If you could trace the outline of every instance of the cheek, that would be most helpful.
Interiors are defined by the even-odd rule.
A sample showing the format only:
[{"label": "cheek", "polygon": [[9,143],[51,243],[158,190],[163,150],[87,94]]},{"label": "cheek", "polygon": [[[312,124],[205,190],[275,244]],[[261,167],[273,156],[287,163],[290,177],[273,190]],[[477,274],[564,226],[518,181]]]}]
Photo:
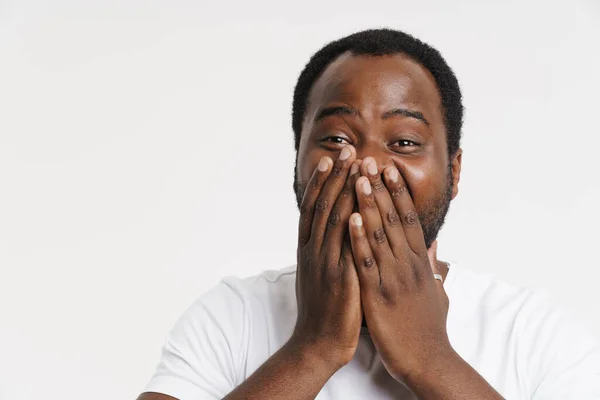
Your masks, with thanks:
[{"label": "cheek", "polygon": [[313,173],[317,166],[320,159],[320,156],[309,156],[303,155],[298,157],[298,166],[297,164],[298,172],[298,180],[301,182],[307,182],[311,178]]},{"label": "cheek", "polygon": [[406,165],[398,166],[406,182],[408,188],[411,195],[417,211],[423,210],[433,200],[437,199],[444,190],[444,174],[441,174],[437,169],[432,166],[416,165],[404,164]]}]

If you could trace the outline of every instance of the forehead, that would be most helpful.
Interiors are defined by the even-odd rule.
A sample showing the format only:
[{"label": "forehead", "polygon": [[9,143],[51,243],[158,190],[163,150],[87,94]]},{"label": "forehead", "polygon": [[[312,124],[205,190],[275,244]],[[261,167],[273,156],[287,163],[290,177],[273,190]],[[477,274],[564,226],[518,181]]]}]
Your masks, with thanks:
[{"label": "forehead", "polygon": [[384,111],[401,106],[410,107],[423,113],[431,120],[441,119],[441,100],[434,78],[428,70],[417,62],[402,53],[381,56],[361,55],[356,55],[346,52],[331,63],[317,80],[310,91],[305,118],[314,119],[314,115],[321,107],[331,103],[344,103],[356,108],[361,112]]}]

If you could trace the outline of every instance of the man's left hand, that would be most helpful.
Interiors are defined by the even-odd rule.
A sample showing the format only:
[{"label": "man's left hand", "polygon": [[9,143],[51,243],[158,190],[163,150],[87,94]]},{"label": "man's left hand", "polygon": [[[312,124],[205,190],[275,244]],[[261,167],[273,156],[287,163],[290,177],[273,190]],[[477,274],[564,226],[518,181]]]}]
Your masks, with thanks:
[{"label": "man's left hand", "polygon": [[351,216],[349,229],[352,249],[360,282],[361,300],[365,317],[371,337],[385,367],[393,378],[404,381],[411,377],[420,375],[432,368],[436,368],[457,356],[449,342],[446,329],[447,316],[449,302],[441,281],[435,279],[432,272],[437,271],[436,242],[427,250],[418,215],[405,182],[397,168],[392,166],[385,169],[383,182],[374,158],[368,157],[361,163],[362,176],[356,182],[356,188],[359,211]]}]

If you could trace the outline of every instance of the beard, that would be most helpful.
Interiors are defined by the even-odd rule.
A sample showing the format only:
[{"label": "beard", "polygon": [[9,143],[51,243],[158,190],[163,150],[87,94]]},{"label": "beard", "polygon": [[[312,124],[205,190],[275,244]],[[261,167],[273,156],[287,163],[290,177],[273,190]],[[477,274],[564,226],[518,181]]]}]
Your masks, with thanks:
[{"label": "beard", "polygon": [[[428,250],[432,243],[436,240],[440,230],[444,224],[445,220],[452,198],[453,181],[452,166],[448,163],[446,179],[446,185],[441,191],[430,197],[421,209],[416,209],[422,229],[425,243]],[[303,196],[309,181],[298,181],[297,174],[297,164],[294,168],[294,184],[293,186],[296,198],[298,210],[300,210]],[[357,204],[352,212],[358,212]],[[412,194],[407,186],[407,189],[412,199]]]},{"label": "beard", "polygon": [[[444,223],[452,198],[453,181],[452,166],[448,163],[445,188],[429,198],[421,210],[417,210],[426,246],[428,250],[437,238],[438,234]],[[298,209],[300,211],[302,200],[309,181],[299,182],[297,178],[296,167],[294,169],[294,188]],[[363,313],[361,326],[368,329],[367,323]],[[358,207],[356,204],[353,212],[358,212]],[[412,194],[407,186],[407,189],[412,199]]]}]

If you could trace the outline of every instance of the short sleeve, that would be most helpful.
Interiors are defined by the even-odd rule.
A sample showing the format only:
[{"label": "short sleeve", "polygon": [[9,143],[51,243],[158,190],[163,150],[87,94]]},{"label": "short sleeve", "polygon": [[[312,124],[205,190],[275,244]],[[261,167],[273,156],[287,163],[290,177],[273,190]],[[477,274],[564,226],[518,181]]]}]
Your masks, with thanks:
[{"label": "short sleeve", "polygon": [[526,370],[529,380],[532,400],[561,400],[566,399],[589,400],[600,400],[600,348],[597,338],[579,321],[574,318],[569,311],[555,305],[546,294],[538,294],[523,311],[519,317],[521,328],[521,336],[526,338],[522,344],[526,357]]},{"label": "short sleeve", "polygon": [[165,394],[181,400],[203,400],[222,399],[237,386],[239,367],[244,356],[242,349],[246,332],[245,325],[245,309],[243,297],[238,290],[223,281],[219,285],[203,295],[185,312],[168,334],[162,350],[161,358],[155,373],[143,392],[153,392]]}]

